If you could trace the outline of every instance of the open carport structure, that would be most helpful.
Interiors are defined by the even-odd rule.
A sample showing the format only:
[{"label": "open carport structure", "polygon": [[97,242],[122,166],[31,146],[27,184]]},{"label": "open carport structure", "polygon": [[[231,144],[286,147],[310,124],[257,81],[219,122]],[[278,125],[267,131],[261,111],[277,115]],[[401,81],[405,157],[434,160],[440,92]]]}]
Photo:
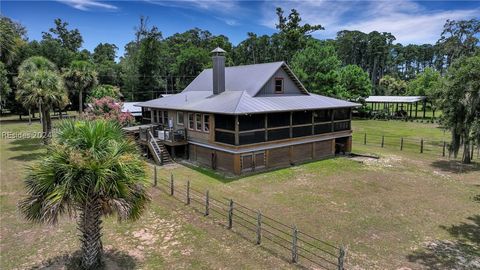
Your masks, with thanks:
[{"label": "open carport structure", "polygon": [[397,117],[405,117],[412,118],[412,116],[416,118],[418,117],[418,104],[421,103],[422,104],[423,118],[425,118],[426,110],[426,96],[369,96],[365,101],[371,108],[374,113],[378,113],[380,111],[386,112],[389,115]]}]

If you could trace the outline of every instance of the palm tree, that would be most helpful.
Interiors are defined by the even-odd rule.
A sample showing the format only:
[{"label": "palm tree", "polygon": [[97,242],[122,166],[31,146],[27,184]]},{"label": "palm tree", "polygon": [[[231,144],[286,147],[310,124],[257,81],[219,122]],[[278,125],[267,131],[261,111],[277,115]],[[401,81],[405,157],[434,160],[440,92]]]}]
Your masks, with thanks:
[{"label": "palm tree", "polygon": [[50,111],[54,106],[63,107],[68,103],[68,98],[62,78],[58,73],[55,65],[46,58],[38,56],[34,56],[27,59],[20,65],[17,80],[18,87],[16,95],[16,99],[26,108],[38,108],[42,118],[42,123],[44,143],[48,144],[52,128],[50,115]]},{"label": "palm tree", "polygon": [[83,111],[83,95],[85,94],[95,87],[98,83],[97,77],[97,73],[94,68],[94,65],[88,61],[76,60],[71,63],[69,68],[64,72],[64,77],[67,88],[72,92],[77,92],[79,95],[79,112],[82,113]]},{"label": "palm tree", "polygon": [[66,120],[59,124],[59,130],[54,139],[53,143],[48,149],[48,156],[27,169],[28,173],[25,181],[28,195],[19,205],[20,210],[28,220],[36,222],[55,224],[61,215],[67,214],[71,217],[79,212],[77,225],[82,246],[82,268],[87,269],[93,269],[98,267],[101,263],[102,250],[101,233],[102,216],[116,214],[119,220],[137,220],[144,211],[150,198],[146,191],[146,180],[145,163],[141,158],[134,142],[124,136],[120,126],[116,122],[104,120],[88,121],[84,120],[78,121]]}]

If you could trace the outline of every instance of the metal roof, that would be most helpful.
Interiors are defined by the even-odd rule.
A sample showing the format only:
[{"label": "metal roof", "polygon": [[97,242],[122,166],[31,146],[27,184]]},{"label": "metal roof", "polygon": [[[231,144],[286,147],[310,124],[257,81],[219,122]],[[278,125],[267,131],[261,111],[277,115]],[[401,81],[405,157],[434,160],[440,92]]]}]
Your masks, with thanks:
[{"label": "metal roof", "polygon": [[[245,91],[252,96],[255,96],[279,68],[281,68],[284,62],[275,62],[271,63],[237,66],[225,68],[225,91]],[[209,91],[213,93],[212,69],[205,69],[186,87],[184,91]]]},{"label": "metal roof", "polygon": [[425,96],[370,96],[364,100],[367,102],[388,103],[414,103],[416,102],[425,100]]},{"label": "metal roof", "polygon": [[124,112],[129,112],[134,116],[140,116],[142,115],[141,108],[137,106],[135,106],[141,102],[124,102],[121,111]]},{"label": "metal roof", "polygon": [[[284,62],[269,63],[229,67],[225,68],[225,81],[226,87],[224,92],[214,95],[213,90],[212,69],[207,69],[201,72],[181,93],[140,103],[136,105],[141,107],[215,113],[230,114],[252,114],[256,113],[307,110],[333,108],[352,107],[361,106],[359,104],[309,93],[289,68]],[[301,93],[295,94],[275,94],[267,96],[256,96],[262,88],[280,68],[283,68],[300,89]]]},{"label": "metal roof", "polygon": [[271,112],[276,112],[302,110],[324,109],[329,108],[356,107],[358,104],[337,99],[314,94],[282,95],[252,97],[245,91],[226,91],[217,95],[213,95],[211,91],[196,91],[184,92],[178,94],[141,103],[136,106],[164,109],[229,114],[249,114]]}]

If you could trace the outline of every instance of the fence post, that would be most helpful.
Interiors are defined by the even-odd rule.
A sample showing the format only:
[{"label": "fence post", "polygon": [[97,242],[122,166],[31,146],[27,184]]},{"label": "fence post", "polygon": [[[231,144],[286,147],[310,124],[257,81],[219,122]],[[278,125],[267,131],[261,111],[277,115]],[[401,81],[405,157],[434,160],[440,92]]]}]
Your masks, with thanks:
[{"label": "fence post", "polygon": [[188,180],[187,182],[186,197],[187,195],[186,199],[186,201],[187,199],[186,204],[189,205],[191,200],[190,195],[190,181]]},{"label": "fence post", "polygon": [[367,143],[367,135],[365,132],[364,137],[364,145],[368,144]]},{"label": "fence post", "polygon": [[260,211],[258,211],[257,216],[257,226],[256,230],[257,236],[257,242],[256,242],[258,245],[261,244],[262,237],[261,226],[261,220],[262,216]]},{"label": "fence post", "polygon": [[343,247],[340,247],[339,251],[338,264],[338,270],[344,270],[344,263],[345,251]]},{"label": "fence post", "polygon": [[421,140],[420,149],[420,153],[423,153],[424,144],[423,137]]},{"label": "fence post", "polygon": [[403,151],[403,146],[404,140],[402,136],[401,139],[400,151]]},{"label": "fence post", "polygon": [[292,237],[292,248],[291,253],[292,251],[292,263],[296,263],[298,262],[298,258],[297,243],[298,231],[295,225],[293,226]]},{"label": "fence post", "polygon": [[157,167],[158,166],[154,165],[154,186],[157,186]]},{"label": "fence post", "polygon": [[229,203],[228,218],[228,229],[231,229],[233,226],[233,212],[234,204],[232,199],[231,198]]},{"label": "fence post", "polygon": [[384,146],[384,135],[382,135],[381,147],[383,148]]},{"label": "fence post", "polygon": [[170,195],[173,196],[174,194],[174,177],[172,172],[170,180]]},{"label": "fence post", "polygon": [[444,140],[443,145],[442,156],[445,157],[446,143]]},{"label": "fence post", "polygon": [[207,189],[206,193],[205,202],[205,216],[208,216],[209,214],[209,192]]}]

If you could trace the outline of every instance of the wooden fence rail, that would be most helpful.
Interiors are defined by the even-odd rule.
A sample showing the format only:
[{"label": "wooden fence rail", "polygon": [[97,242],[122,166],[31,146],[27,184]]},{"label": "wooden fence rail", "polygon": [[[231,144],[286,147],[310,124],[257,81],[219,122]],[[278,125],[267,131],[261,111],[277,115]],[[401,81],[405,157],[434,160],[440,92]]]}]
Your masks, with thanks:
[{"label": "wooden fence rail", "polygon": [[295,225],[287,225],[276,219],[266,216],[259,210],[252,209],[229,198],[224,197],[220,199],[215,197],[210,194],[209,190],[201,191],[197,190],[192,187],[191,182],[187,179],[185,187],[179,186],[175,181],[173,174],[170,175],[170,179],[159,178],[155,165],[153,175],[153,185],[157,186],[167,194],[185,202],[186,205],[203,208],[203,212],[204,216],[209,216],[213,213],[217,214],[225,220],[227,229],[241,228],[245,229],[252,237],[253,242],[259,245],[263,245],[271,243],[283,250],[290,252],[292,263],[300,263],[304,261],[324,269],[332,269],[341,270],[345,269],[344,265],[346,253],[343,247],[339,247],[299,230]]}]

